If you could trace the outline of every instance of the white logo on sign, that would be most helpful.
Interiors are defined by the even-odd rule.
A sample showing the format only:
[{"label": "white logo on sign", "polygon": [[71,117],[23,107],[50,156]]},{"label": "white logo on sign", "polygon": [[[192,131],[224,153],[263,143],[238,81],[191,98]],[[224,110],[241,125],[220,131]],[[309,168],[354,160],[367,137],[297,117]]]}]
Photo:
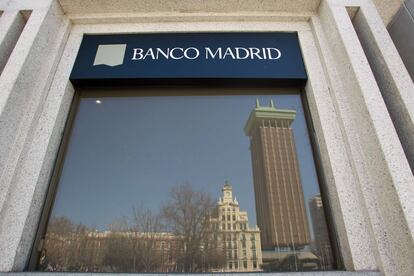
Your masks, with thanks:
[{"label": "white logo on sign", "polygon": [[97,51],[93,65],[96,66],[96,65],[100,65],[117,66],[123,64],[124,56],[125,56],[126,44],[108,44],[104,45],[99,45]]}]

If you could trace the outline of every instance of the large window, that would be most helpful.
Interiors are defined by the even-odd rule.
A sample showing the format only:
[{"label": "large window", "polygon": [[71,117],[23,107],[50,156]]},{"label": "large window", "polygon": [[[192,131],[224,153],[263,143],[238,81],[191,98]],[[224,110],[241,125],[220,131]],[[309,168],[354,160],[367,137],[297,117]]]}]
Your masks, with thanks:
[{"label": "large window", "polygon": [[328,232],[322,199],[300,93],[296,92],[282,93],[263,89],[239,90],[214,89],[148,90],[141,89],[131,92],[107,91],[87,91],[79,92],[61,149],[44,214],[44,224],[39,231],[39,251],[34,254],[36,270],[45,271],[133,272],[214,272],[335,270],[335,262]]}]

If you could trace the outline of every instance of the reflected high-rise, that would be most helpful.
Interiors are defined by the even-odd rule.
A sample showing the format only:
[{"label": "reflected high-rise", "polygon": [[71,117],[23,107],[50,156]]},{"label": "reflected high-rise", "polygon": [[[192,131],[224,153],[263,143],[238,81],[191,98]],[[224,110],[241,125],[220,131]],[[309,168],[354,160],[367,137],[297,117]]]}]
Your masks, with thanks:
[{"label": "reflected high-rise", "polygon": [[322,270],[328,270],[332,269],[334,265],[334,261],[331,247],[329,237],[322,200],[320,195],[315,195],[309,202],[309,206],[311,215],[315,238],[313,249],[314,253],[319,257]]},{"label": "reflected high-rise", "polygon": [[269,107],[264,107],[257,101],[256,106],[251,113],[244,129],[246,134],[250,139],[250,148],[252,160],[257,222],[261,232],[262,248],[266,249],[275,248],[301,248],[310,243],[309,228],[307,219],[296,151],[291,123],[296,119],[296,110],[276,109],[272,100]]}]

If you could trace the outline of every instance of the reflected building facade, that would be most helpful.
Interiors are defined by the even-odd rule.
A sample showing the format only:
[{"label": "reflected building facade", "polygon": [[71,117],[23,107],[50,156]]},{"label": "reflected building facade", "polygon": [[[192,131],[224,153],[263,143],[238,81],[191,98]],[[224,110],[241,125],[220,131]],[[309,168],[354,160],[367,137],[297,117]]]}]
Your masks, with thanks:
[{"label": "reflected building facade", "polygon": [[223,252],[226,259],[226,264],[220,272],[233,272],[262,271],[262,254],[260,236],[260,231],[258,227],[250,228],[248,221],[248,215],[246,211],[241,211],[237,199],[233,197],[231,186],[227,181],[222,189],[223,196],[219,200],[210,221],[214,229],[217,234],[216,239]]},{"label": "reflected building facade", "polygon": [[[44,246],[39,261],[38,267],[40,271],[57,272],[67,271],[88,272],[120,273],[149,272],[172,272],[176,271],[178,245],[182,242],[182,237],[169,233],[163,232],[157,233],[130,231],[98,231],[77,226],[75,229],[58,233],[47,233],[44,242]],[[59,223],[56,219],[53,223]]]},{"label": "reflected building facade", "polygon": [[[38,269],[42,271],[52,271],[56,272],[69,271],[120,273],[153,272],[255,272],[262,271],[262,254],[259,227],[250,228],[248,221],[248,215],[246,211],[240,211],[239,204],[236,198],[233,198],[232,188],[227,182],[222,189],[223,195],[212,209],[200,220],[208,222],[197,236],[185,235],[170,232],[155,231],[150,230],[145,232],[133,226],[129,227],[127,221],[122,225],[115,225],[111,230],[99,231],[81,224],[77,225],[66,217],[52,218],[50,222],[48,231],[45,236],[41,255],[38,261]],[[196,257],[192,262],[193,267],[188,271],[183,268],[186,255],[185,249],[195,245],[196,249],[192,248],[191,254]],[[192,243],[188,240],[199,238],[198,242]],[[142,223],[155,223],[148,219]],[[189,196],[183,200],[190,200]]]},{"label": "reflected building facade", "polygon": [[250,137],[250,147],[252,162],[257,222],[261,231],[262,247],[266,249],[282,249],[287,248],[300,249],[309,244],[310,240],[309,228],[305,208],[304,199],[293,133],[291,126],[296,117],[296,111],[287,109],[276,109],[272,100],[269,107],[261,106],[257,99],[256,106],[251,112],[244,129],[246,135]]},{"label": "reflected building facade", "polygon": [[333,269],[334,265],[334,258],[332,252],[330,241],[325,218],[325,214],[323,206],[321,196],[316,194],[309,202],[309,206],[311,215],[312,223],[314,231],[315,239],[314,243],[312,247],[312,251],[319,257],[320,262],[320,266],[322,270],[328,270]]}]

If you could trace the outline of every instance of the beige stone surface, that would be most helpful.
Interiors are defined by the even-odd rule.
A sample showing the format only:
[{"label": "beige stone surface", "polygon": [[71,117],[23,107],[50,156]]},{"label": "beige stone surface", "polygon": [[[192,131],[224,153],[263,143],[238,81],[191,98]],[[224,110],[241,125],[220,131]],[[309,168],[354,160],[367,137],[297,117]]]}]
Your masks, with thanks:
[{"label": "beige stone surface", "polygon": [[37,1],[31,0],[0,0],[0,9],[3,10],[10,10],[8,11],[15,10],[38,10],[42,9],[44,10],[49,8],[52,2],[56,1],[54,0],[35,0]]},{"label": "beige stone surface", "polygon": [[409,275],[414,269],[412,261],[414,259],[413,226],[412,212],[414,193],[414,179],[406,159],[397,157],[405,155],[402,148],[381,95],[377,84],[354,29],[345,7],[334,1],[330,1],[321,7],[321,20],[331,48],[338,72],[338,76],[334,76],[329,72],[333,79],[334,92],[347,141],[347,150],[352,156],[351,163],[354,167],[370,222],[371,236],[375,237],[375,248],[376,261],[385,274]]},{"label": "beige stone surface", "polygon": [[122,12],[126,13],[133,12],[143,13],[160,12],[167,12],[190,13],[199,11],[208,12],[221,12],[219,13],[233,12],[236,6],[238,12],[246,11],[249,12],[259,11],[274,12],[292,12],[315,11],[319,5],[320,0],[280,0],[276,1],[270,0],[264,0],[260,1],[252,0],[232,0],[222,1],[200,0],[173,0],[169,1],[161,0],[142,0],[138,1],[130,0],[120,0],[116,1],[108,0],[91,0],[87,1],[81,0],[59,0],[64,12],[68,14],[107,13]]},{"label": "beige stone surface", "polygon": [[369,5],[363,5],[353,21],[353,25],[369,62],[370,67],[373,72],[378,85],[392,119],[407,158],[413,171],[414,171],[414,99],[413,94],[414,88],[414,84],[387,30],[384,25],[374,23],[380,20],[377,12]]},{"label": "beige stone surface", "polygon": [[[38,161],[34,158],[38,148],[32,146],[33,139],[41,137],[34,135],[35,131],[53,75],[60,57],[59,51],[64,33],[60,29],[62,17],[60,11],[56,5],[52,5],[49,9],[41,9],[33,12],[14,49],[0,78],[0,132],[0,146],[2,153],[0,172],[0,271],[22,270],[27,260],[33,240],[33,236],[38,223],[38,216],[33,216],[31,212],[40,213],[43,203],[44,189],[40,197],[35,197],[36,185],[36,174],[40,174],[35,165],[43,164],[44,159]],[[32,162],[30,167],[24,164],[28,162]],[[41,142],[34,145],[40,146]],[[45,184],[47,188],[47,180]]]},{"label": "beige stone surface", "polygon": [[[0,10],[4,11],[3,15],[20,10],[34,10],[21,35],[0,78],[0,218],[0,271],[23,271],[29,256],[71,101],[75,91],[68,79],[80,44],[83,33],[146,33],[214,31],[298,31],[309,79],[305,89],[318,143],[335,228],[346,269],[360,271],[360,273],[344,272],[306,273],[306,275],[376,275],[379,273],[363,271],[379,270],[386,275],[409,275],[413,270],[414,180],[379,88],[346,10],[345,6],[366,7],[367,0],[331,0],[255,1],[251,0],[209,1],[88,0],[0,0]],[[384,25],[378,16],[370,17],[369,28],[375,31],[375,43],[379,48],[385,70],[396,70],[401,73],[400,61],[386,46],[389,40],[384,32]],[[408,95],[411,86],[403,85],[404,75],[391,73],[394,97],[400,97],[401,108],[409,110],[412,103]],[[385,23],[390,19],[401,1],[393,0],[378,0],[379,11]],[[370,6],[366,14],[373,12]],[[304,275],[304,273],[294,273],[290,275]],[[54,7],[49,11],[52,2]]]},{"label": "beige stone surface", "polygon": [[404,2],[404,0],[372,0],[375,4],[380,15],[385,25],[388,25],[401,6]]},{"label": "beige stone surface", "polygon": [[20,12],[16,11],[8,11],[8,12],[1,14],[0,21],[0,75],[3,70],[7,62],[9,57],[15,46],[26,23],[23,17]]},{"label": "beige stone surface", "polygon": [[329,49],[329,45],[323,32],[321,22],[316,17],[311,20],[313,32],[300,32],[299,35],[303,51],[305,64],[308,69],[309,80],[306,86],[306,92],[311,111],[324,169],[329,197],[329,204],[332,210],[344,266],[348,270],[377,270],[378,268],[375,258],[374,242],[368,221],[368,216],[360,190],[358,181],[351,163],[352,157],[346,146],[346,138],[336,102],[336,98],[332,91],[337,84],[330,83],[327,72],[337,75],[333,56]]}]

